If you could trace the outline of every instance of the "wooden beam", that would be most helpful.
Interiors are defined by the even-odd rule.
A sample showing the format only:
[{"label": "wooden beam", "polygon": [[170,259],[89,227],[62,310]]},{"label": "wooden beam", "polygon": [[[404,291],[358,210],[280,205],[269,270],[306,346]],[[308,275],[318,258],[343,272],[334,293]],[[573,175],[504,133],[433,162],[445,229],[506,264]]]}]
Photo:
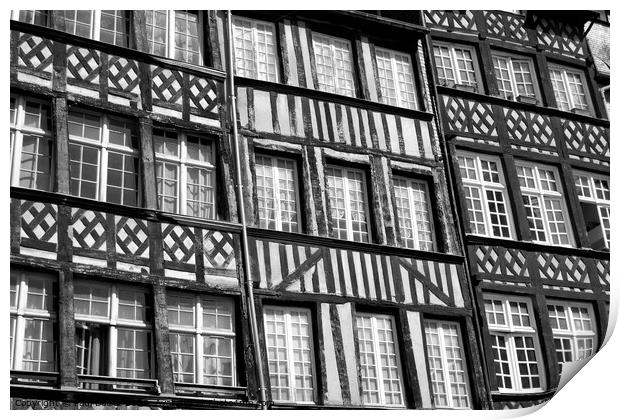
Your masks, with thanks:
[{"label": "wooden beam", "polygon": [[158,205],[156,185],[155,158],[154,152],[153,135],[152,136],[153,126],[152,122],[149,118],[143,117],[138,119],[138,131],[140,142],[140,159],[142,179],[142,197],[143,201],[142,205],[146,208],[151,209],[157,209]]},{"label": "wooden beam", "polygon": [[58,323],[59,339],[58,346],[60,381],[61,388],[77,388],[77,382],[75,338],[74,301],[73,303],[74,294],[73,273],[69,270],[62,270],[58,272]]},{"label": "wooden beam", "polygon": [[172,361],[170,345],[166,299],[166,290],[163,282],[159,281],[152,285],[153,301],[154,325],[153,324],[155,349],[156,357],[157,377],[161,390],[162,394],[174,394],[174,383]]}]

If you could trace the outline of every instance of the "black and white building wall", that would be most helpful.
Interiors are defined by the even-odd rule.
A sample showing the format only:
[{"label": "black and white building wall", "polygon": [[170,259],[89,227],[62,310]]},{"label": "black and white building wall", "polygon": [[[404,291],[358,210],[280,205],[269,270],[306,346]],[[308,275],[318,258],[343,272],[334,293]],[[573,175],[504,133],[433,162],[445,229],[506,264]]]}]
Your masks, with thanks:
[{"label": "black and white building wall", "polygon": [[605,25],[599,12],[433,11],[78,11],[13,10],[11,20],[11,208],[11,396],[14,409],[18,399],[114,405],[123,408],[399,408],[494,409],[530,406],[551,398],[558,384],[562,364],[594,354],[607,328],[609,305],[610,192],[609,187],[609,122],[604,93],[609,81],[596,65],[606,59],[594,56],[592,24]]}]

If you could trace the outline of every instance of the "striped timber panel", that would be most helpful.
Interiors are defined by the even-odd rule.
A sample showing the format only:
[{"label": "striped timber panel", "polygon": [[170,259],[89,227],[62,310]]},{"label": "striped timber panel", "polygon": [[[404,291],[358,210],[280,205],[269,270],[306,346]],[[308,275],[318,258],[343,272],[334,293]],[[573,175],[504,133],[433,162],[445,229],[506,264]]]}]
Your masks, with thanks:
[{"label": "striped timber panel", "polygon": [[463,297],[456,264],[338,249],[273,242],[250,238],[250,252],[252,260],[252,274],[254,282],[261,288],[278,291],[327,294],[369,300],[408,304],[425,304],[456,307],[464,307]]},{"label": "striped timber panel", "polygon": [[246,87],[237,87],[237,95],[239,119],[242,128],[257,132],[309,139],[329,143],[338,143],[365,149],[373,149],[396,154],[434,160],[431,133],[432,128],[429,122],[368,110],[361,108],[316,100],[310,98],[260,90]]}]

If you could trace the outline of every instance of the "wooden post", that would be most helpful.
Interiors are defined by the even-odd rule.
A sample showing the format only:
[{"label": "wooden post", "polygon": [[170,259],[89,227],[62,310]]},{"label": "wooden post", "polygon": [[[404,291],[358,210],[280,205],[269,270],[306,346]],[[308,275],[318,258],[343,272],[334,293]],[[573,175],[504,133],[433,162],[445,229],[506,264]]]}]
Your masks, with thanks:
[{"label": "wooden post", "polygon": [[154,335],[157,371],[157,377],[162,394],[174,394],[174,389],[173,371],[170,350],[170,344],[168,324],[165,286],[163,280],[158,280],[152,285],[153,301],[154,325]]},{"label": "wooden post", "polygon": [[74,296],[73,273],[69,270],[62,270],[58,272],[58,287],[59,291],[58,296],[58,321],[59,341],[58,345],[59,361],[60,383],[61,388],[76,388],[78,385],[77,380],[76,363],[75,340],[75,327],[73,297]]},{"label": "wooden post", "polygon": [[138,122],[138,126],[141,154],[140,152],[141,166],[141,171],[143,179],[143,207],[150,209],[157,209],[158,205],[156,185],[156,181],[155,160],[152,133],[153,128],[152,121],[146,117],[141,117]]}]

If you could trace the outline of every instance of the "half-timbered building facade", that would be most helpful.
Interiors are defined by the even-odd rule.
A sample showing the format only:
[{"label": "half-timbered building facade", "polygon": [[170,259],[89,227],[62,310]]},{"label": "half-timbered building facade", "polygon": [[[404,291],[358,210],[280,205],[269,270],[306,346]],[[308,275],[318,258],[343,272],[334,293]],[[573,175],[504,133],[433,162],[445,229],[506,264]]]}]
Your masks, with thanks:
[{"label": "half-timbered building facade", "polygon": [[[596,14],[587,12],[443,11],[425,11],[424,18],[430,34],[435,82],[456,208],[462,229],[469,276],[474,291],[492,408],[517,407],[535,404],[552,396],[558,384],[562,364],[591,356],[605,337],[609,307],[609,187],[609,120],[599,82],[586,36]],[[595,39],[603,46],[605,37]]]},{"label": "half-timbered building facade", "polygon": [[47,401],[175,408],[410,408],[486,409],[530,405],[549,398],[557,385],[561,364],[593,354],[606,332],[609,291],[609,121],[585,36],[587,14],[419,11],[38,11],[14,10],[11,19],[11,140],[11,398]]}]

